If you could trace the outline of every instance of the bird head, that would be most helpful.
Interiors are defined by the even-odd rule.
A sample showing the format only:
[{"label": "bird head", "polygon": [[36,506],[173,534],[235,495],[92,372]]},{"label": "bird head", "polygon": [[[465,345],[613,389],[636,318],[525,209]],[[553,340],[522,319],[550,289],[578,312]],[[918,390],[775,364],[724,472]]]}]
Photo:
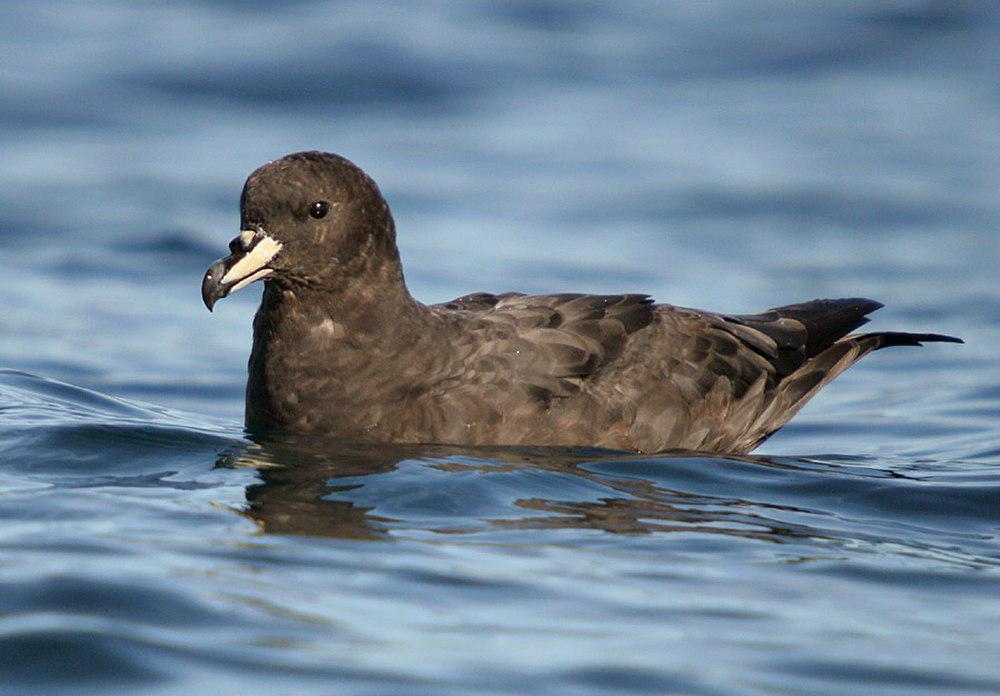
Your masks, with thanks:
[{"label": "bird head", "polygon": [[220,299],[258,280],[265,280],[280,288],[315,287],[334,289],[345,281],[372,272],[373,267],[390,260],[398,265],[394,225],[388,206],[374,181],[347,159],[334,154],[303,151],[263,165],[249,176],[244,186],[240,202],[241,232],[229,244],[230,255],[212,262],[203,279],[202,297],[209,310]]}]

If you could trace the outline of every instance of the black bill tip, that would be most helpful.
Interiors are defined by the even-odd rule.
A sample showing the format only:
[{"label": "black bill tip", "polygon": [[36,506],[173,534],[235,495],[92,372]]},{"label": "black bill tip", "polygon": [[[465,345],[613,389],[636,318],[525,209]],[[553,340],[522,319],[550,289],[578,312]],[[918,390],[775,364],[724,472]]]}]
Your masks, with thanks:
[{"label": "black bill tip", "polygon": [[213,309],[215,304],[218,300],[227,296],[229,289],[227,285],[222,282],[222,278],[225,274],[227,270],[226,259],[219,259],[211,264],[205,274],[202,283],[201,292],[203,301],[210,313]]}]

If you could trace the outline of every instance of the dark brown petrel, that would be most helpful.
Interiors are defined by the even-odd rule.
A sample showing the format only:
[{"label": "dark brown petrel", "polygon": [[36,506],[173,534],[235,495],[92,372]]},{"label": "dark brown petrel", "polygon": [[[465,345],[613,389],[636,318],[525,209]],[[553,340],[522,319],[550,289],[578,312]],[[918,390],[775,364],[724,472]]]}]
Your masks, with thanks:
[{"label": "dark brown petrel", "polygon": [[232,254],[211,264],[202,283],[203,298],[209,309],[221,298],[259,279],[266,284],[256,319],[246,395],[246,425],[251,431],[308,432],[361,442],[587,446],[648,452],[675,449],[747,453],[786,423],[818,391],[861,357],[880,348],[932,341],[962,342],[951,336],[889,332],[852,334],[880,304],[866,299],[819,300],[772,309],[759,314],[733,316],[654,303],[648,295],[538,295],[477,293],[431,307],[414,300],[406,289],[390,210],[374,181],[350,161],[333,154],[305,151],[272,162],[251,173],[241,195],[241,234],[229,244]]}]

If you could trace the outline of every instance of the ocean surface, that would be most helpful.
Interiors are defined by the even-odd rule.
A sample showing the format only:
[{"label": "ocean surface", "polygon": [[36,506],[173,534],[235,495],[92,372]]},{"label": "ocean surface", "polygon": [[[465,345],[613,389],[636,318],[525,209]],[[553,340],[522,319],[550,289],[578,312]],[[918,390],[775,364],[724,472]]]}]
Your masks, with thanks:
[{"label": "ocean surface", "polygon": [[[1000,693],[1000,4],[989,1],[714,2],[64,2],[42,0],[0,8],[0,568],[0,693],[739,694]],[[668,303],[739,313],[820,297],[866,296],[885,302],[871,328],[954,334],[967,344],[892,349],[870,356],[827,388],[788,426],[750,456],[634,455],[588,450],[355,447],[313,440],[255,444],[242,431],[243,390],[257,285],[205,311],[198,294],[202,273],[238,232],[238,198],[246,174],[266,161],[303,148],[334,151],[353,159],[378,181],[395,214],[409,285],[417,298],[433,303],[474,291],[645,291]]]}]

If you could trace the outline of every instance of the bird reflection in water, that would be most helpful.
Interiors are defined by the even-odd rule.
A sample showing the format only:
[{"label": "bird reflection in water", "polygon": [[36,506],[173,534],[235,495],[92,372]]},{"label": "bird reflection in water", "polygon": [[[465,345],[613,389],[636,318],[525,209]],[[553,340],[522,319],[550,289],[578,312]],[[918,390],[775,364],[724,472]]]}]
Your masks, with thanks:
[{"label": "bird reflection in water", "polygon": [[[635,473],[646,465],[667,472],[673,466],[712,468],[734,462],[770,469],[810,469],[811,473],[833,473],[836,464],[752,456],[725,457],[687,453],[665,453],[653,456],[591,450],[540,448],[459,448],[440,446],[362,445],[298,436],[275,441],[261,441],[220,457],[217,466],[257,468],[262,482],[248,487],[245,514],[266,533],[369,540],[389,539],[393,531],[417,530],[445,534],[468,534],[505,530],[596,530],[617,534],[640,534],[682,532],[741,537],[780,543],[794,539],[827,538],[823,530],[783,519],[805,511],[782,505],[726,495],[710,495],[674,489]],[[449,478],[470,475],[534,474],[532,485],[497,486],[495,479],[488,487],[491,503],[488,515],[476,515],[476,501],[468,500],[469,488],[459,484],[449,491]],[[390,497],[388,508],[406,507],[405,496],[414,495],[413,468],[418,469],[417,486],[442,492],[437,514],[427,514],[426,501],[415,515],[382,514],[365,488],[373,485]],[[506,496],[506,515],[495,515],[497,495]],[[547,498],[537,495],[539,477],[544,488],[558,494]],[[383,476],[399,476],[398,486],[376,480]]]}]

